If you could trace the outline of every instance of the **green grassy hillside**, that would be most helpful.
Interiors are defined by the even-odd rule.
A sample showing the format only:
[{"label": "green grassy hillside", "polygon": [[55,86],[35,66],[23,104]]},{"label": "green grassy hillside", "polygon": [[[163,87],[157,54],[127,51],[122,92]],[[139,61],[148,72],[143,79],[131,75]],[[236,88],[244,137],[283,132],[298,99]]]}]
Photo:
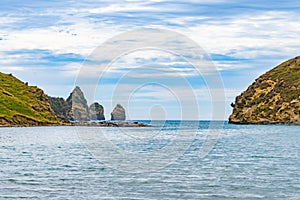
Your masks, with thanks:
[{"label": "green grassy hillside", "polygon": [[46,96],[42,90],[35,86],[29,86],[16,78],[10,74],[5,74],[0,72],[0,126],[27,126],[50,125],[61,124],[61,120],[57,119],[54,113],[49,104],[48,100]]}]

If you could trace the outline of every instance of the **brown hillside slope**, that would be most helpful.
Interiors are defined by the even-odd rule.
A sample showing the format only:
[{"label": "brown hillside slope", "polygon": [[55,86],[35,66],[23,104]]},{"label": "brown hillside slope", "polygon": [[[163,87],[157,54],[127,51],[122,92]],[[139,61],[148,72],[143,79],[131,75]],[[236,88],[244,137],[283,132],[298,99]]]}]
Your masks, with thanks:
[{"label": "brown hillside slope", "polygon": [[269,124],[273,123],[294,124],[300,124],[300,56],[283,63],[271,70],[261,76],[240,95],[236,97],[235,103],[233,105],[233,111],[229,118],[229,123],[246,124]]}]

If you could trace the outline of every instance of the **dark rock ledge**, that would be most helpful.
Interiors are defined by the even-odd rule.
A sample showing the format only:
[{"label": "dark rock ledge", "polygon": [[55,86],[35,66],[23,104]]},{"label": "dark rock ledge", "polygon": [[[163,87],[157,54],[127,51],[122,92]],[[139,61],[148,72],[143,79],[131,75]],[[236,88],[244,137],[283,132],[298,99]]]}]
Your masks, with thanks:
[{"label": "dark rock ledge", "polygon": [[120,121],[110,121],[92,122],[87,122],[82,121],[78,122],[73,122],[72,121],[71,126],[83,126],[100,127],[152,127],[151,125],[143,123],[138,122]]}]

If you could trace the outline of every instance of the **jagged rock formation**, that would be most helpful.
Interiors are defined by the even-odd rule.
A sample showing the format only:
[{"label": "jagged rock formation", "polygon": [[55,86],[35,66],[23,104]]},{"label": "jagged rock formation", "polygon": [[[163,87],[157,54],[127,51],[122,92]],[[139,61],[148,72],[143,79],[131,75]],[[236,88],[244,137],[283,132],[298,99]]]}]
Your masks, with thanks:
[{"label": "jagged rock formation", "polygon": [[104,114],[104,110],[103,106],[96,102],[94,103],[91,105],[90,104],[89,111],[89,116],[91,120],[105,120]]},{"label": "jagged rock formation", "polygon": [[125,109],[119,104],[117,104],[111,113],[111,120],[120,120],[118,121],[126,120]]},{"label": "jagged rock formation", "polygon": [[0,73],[0,126],[31,126],[54,125],[59,125],[64,123],[56,117],[48,101],[47,97],[42,90],[35,86],[28,86],[28,83],[24,83],[10,74]]},{"label": "jagged rock formation", "polygon": [[47,97],[49,98],[50,104],[56,115],[59,118],[66,121],[79,121],[100,120],[105,120],[104,114],[104,110],[103,106],[96,102],[94,103],[89,107],[88,108],[87,102],[82,91],[81,91],[80,87],[76,86],[74,90],[70,93],[69,97],[65,100],[63,98],[53,97]]},{"label": "jagged rock formation", "polygon": [[70,121],[87,121],[90,119],[89,116],[89,110],[86,99],[85,98],[83,93],[80,88],[77,85],[74,90],[70,93],[69,97],[65,100],[62,98],[52,97],[48,97],[49,99],[50,104],[55,113],[57,117],[63,120]]},{"label": "jagged rock formation", "polygon": [[63,98],[57,97],[52,97],[48,96],[49,102],[55,114],[58,118],[63,120],[68,121],[73,118],[70,114],[71,114],[70,109],[71,111],[71,105],[66,102]]},{"label": "jagged rock formation", "polygon": [[89,111],[87,103],[87,101],[84,96],[83,92],[81,90],[77,85],[75,88],[67,99],[66,101],[68,105],[71,105],[71,109],[67,111],[69,112],[68,115],[72,116],[71,120],[80,121],[88,121],[89,119]]},{"label": "jagged rock formation", "polygon": [[300,56],[283,63],[261,76],[240,95],[236,99],[234,104],[232,104],[233,108],[233,112],[229,118],[229,123],[246,124],[268,124],[272,123],[295,124],[300,124]]}]

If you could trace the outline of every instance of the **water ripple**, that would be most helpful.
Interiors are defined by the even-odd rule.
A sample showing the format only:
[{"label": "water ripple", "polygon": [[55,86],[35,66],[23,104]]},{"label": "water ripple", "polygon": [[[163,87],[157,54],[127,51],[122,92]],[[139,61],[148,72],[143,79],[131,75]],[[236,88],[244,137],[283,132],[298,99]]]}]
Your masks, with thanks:
[{"label": "water ripple", "polygon": [[[205,131],[199,130],[199,134],[187,152],[175,162],[162,169],[150,173],[130,174],[111,169],[92,157],[88,150],[80,142],[73,127],[55,127],[0,129],[0,199],[24,198],[29,199],[159,199],[300,199],[300,181],[299,176],[300,166],[299,151],[300,147],[299,126],[240,126],[226,125],[219,139],[211,152],[203,159],[198,158],[197,153],[203,143],[204,138],[200,133]],[[161,141],[157,138],[151,141],[156,145],[149,146],[148,142],[140,144],[127,141],[113,140],[121,147],[130,151],[138,151],[142,149],[146,151],[151,151],[165,144],[165,138],[161,137]]]}]

